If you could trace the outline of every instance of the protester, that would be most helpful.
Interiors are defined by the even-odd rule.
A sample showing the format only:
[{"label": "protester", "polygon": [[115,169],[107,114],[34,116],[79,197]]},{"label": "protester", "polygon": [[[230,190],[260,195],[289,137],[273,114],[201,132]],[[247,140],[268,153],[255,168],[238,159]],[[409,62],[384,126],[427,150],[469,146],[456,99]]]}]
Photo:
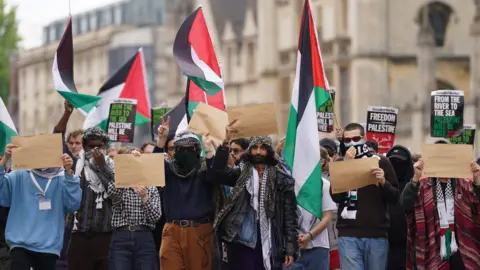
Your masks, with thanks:
[{"label": "protester", "polygon": [[244,156],[245,152],[249,145],[249,140],[245,138],[239,138],[231,140],[230,145],[230,153],[231,159],[228,160],[234,162],[228,164],[232,167],[238,166],[242,160],[243,156]]},{"label": "protester", "polygon": [[68,227],[72,232],[69,245],[67,257],[69,270],[105,270],[109,269],[108,260],[108,256],[111,239],[112,225],[112,207],[111,202],[107,197],[107,188],[108,183],[114,180],[114,164],[112,159],[106,155],[106,151],[109,141],[107,134],[102,130],[97,127],[93,127],[86,130],[82,138],[82,143],[84,151],[81,152],[75,168],[75,175],[80,176],[80,185],[83,191],[80,209],[76,212],[67,216]]},{"label": "protester", "polygon": [[421,158],[414,166],[415,173],[413,178],[405,187],[400,200],[407,214],[408,237],[407,244],[407,269],[437,269],[442,270],[455,269],[464,269],[471,270],[478,269],[480,258],[479,252],[480,248],[479,202],[480,198],[480,166],[474,161],[470,164],[474,179],[436,178],[422,177],[424,162]]},{"label": "protester", "polygon": [[[160,219],[161,213],[161,203],[159,194],[156,187],[150,187],[116,188],[113,179],[107,184],[107,192],[108,196],[112,201],[113,208],[112,225],[114,229],[109,255],[109,263],[110,269],[115,269],[134,270],[138,267],[144,270],[158,270],[158,266],[157,255],[154,241],[152,231],[155,227],[156,222]],[[130,148],[118,153],[121,154],[127,154],[140,155],[140,149]]]},{"label": "protester", "polygon": [[[329,250],[330,250],[328,225],[329,227],[332,217],[332,211],[336,210],[337,206],[331,197],[329,192],[330,188],[330,181],[322,177],[323,183],[322,190],[322,219],[315,218],[313,224],[308,224],[308,228],[304,228],[302,221],[309,213],[302,211],[303,215],[299,217],[300,231],[298,242],[301,249],[301,256],[290,269],[309,270],[330,270]],[[321,148],[321,158],[322,176],[324,173],[328,173],[328,163],[330,158],[326,149]]]},{"label": "protester", "polygon": [[6,148],[6,152],[0,163],[0,205],[10,208],[6,229],[6,240],[11,249],[11,270],[28,270],[32,267],[36,270],[54,270],[62,248],[64,232],[64,215],[69,212],[79,209],[82,192],[79,185],[79,178],[74,176],[72,168],[73,162],[72,158],[66,154],[62,155],[63,168],[51,168],[28,170],[15,170],[9,173],[5,173],[5,167],[15,145],[9,144]]},{"label": "protester", "polygon": [[[0,270],[10,270],[10,265],[11,261],[10,256],[10,250],[7,243],[6,242],[5,236],[5,232],[7,221],[9,211],[9,207],[0,207]],[[10,171],[5,167],[4,172],[7,173]],[[2,154],[1,156],[0,154],[0,161],[3,157]]]},{"label": "protester", "polygon": [[167,137],[165,145],[167,146],[165,154],[166,160],[169,160],[173,158],[174,157],[175,149],[174,144],[174,140],[175,134],[169,134]]},{"label": "protester", "polygon": [[228,167],[229,141],[235,131],[229,125],[226,139],[218,149],[214,158],[213,167],[207,167],[208,178],[215,182],[233,186],[231,196],[222,209],[216,216],[214,224],[214,231],[220,236],[222,240],[232,244],[228,246],[228,252],[233,254],[234,261],[229,261],[231,269],[247,270],[266,269],[281,269],[283,264],[287,267],[292,265],[298,249],[298,223],[296,209],[296,201],[294,187],[294,180],[285,172],[277,166],[271,138],[267,136],[251,138],[249,147],[245,154],[244,161],[240,163],[239,169]]},{"label": "protester", "polygon": [[378,143],[376,141],[368,140],[370,141],[366,141],[365,143],[371,150],[372,154],[377,155],[378,153]]},{"label": "protester", "polygon": [[154,147],[155,147],[155,143],[153,142],[145,142],[141,147],[140,149],[141,153],[153,153]]},{"label": "protester", "polygon": [[322,138],[324,139],[320,140],[320,146],[324,148],[327,152],[331,160],[332,161],[336,161],[339,155],[338,147],[336,142],[334,140],[327,138]]},{"label": "protester", "polygon": [[[174,137],[173,143],[174,151],[173,158],[165,163],[165,190],[163,196],[164,212],[167,222],[163,230],[162,241],[160,252],[161,269],[184,269],[189,270],[193,269],[210,270],[212,266],[212,250],[213,246],[212,227],[212,221],[215,213],[213,193],[214,187],[206,178],[206,169],[210,160],[205,160],[200,156],[202,149],[198,137],[192,133],[186,132],[181,132]],[[162,120],[162,124],[158,129],[158,141],[153,153],[163,153],[166,144],[170,118],[166,122]]]},{"label": "protester", "polygon": [[[390,220],[389,239],[388,270],[402,270],[406,269],[405,261],[406,255],[407,228],[405,216],[405,210],[401,204],[398,202],[394,205],[390,205],[389,208]],[[390,149],[386,156],[390,161],[397,177],[400,193],[403,191],[407,183],[409,183],[413,176],[414,175],[413,164],[410,151],[405,147],[398,145]]]},{"label": "protester", "polygon": [[365,139],[365,132],[363,126],[357,123],[350,123],[344,129],[344,133],[342,137],[342,142],[346,148],[345,159],[349,160],[357,158],[370,157],[375,157],[379,159],[379,168],[370,170],[372,174],[378,179],[378,185],[371,185],[347,192],[332,195],[333,200],[339,204],[338,213],[337,227],[339,235],[339,247],[340,263],[341,269],[350,270],[360,269],[377,270],[383,270],[387,268],[388,250],[388,238],[387,240],[388,229],[390,225],[387,205],[393,205],[398,201],[399,193],[397,180],[392,166],[386,157],[372,155],[371,152],[357,153],[357,149],[364,149]]}]

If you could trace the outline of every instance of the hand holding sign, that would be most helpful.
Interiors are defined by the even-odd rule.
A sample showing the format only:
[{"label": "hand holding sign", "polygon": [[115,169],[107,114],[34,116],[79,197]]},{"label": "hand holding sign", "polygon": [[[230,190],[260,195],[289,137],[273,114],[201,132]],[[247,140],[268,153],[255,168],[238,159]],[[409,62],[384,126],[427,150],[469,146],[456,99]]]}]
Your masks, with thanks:
[{"label": "hand holding sign", "polygon": [[421,177],[423,172],[424,162],[422,159],[419,159],[414,165],[414,178],[411,180],[417,184]]},{"label": "hand holding sign", "polygon": [[477,186],[480,185],[480,165],[479,165],[474,161],[473,160],[471,164],[473,175],[473,176],[475,183]]},{"label": "hand holding sign", "polygon": [[384,173],[383,169],[379,168],[375,168],[373,169],[372,170],[372,175],[374,175],[378,181],[378,183],[377,185],[383,186],[385,184],[385,180]]},{"label": "hand holding sign", "polygon": [[230,142],[237,132],[237,131],[233,126],[237,121],[238,120],[234,120],[226,126],[226,136],[224,142],[230,143]]},{"label": "hand holding sign", "polygon": [[71,157],[67,154],[63,154],[62,157],[63,167],[64,167],[67,174],[71,174],[72,172],[73,161]]}]

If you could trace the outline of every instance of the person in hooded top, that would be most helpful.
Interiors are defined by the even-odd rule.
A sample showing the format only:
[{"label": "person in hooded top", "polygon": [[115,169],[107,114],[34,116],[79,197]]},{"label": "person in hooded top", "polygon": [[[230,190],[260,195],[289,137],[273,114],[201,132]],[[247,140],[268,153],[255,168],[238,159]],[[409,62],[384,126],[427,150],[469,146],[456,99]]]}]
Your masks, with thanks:
[{"label": "person in hooded top", "polygon": [[[406,266],[405,267],[407,232],[407,226],[405,216],[405,211],[399,201],[398,203],[389,206],[390,222],[390,227],[388,235],[389,241],[388,270],[404,270]],[[401,193],[414,174],[413,165],[411,154],[407,148],[400,145],[397,145],[390,149],[386,156],[390,161],[397,177],[399,188],[399,192]]]},{"label": "person in hooded top", "polygon": [[75,211],[79,208],[82,194],[78,177],[72,173],[73,159],[65,153],[60,158],[64,166],[60,168],[45,168],[29,170],[15,170],[9,173],[5,173],[5,167],[16,145],[10,144],[6,146],[6,152],[0,163],[0,205],[4,207],[10,207],[5,233],[7,242],[11,249],[11,269],[16,270],[54,270],[62,248],[65,222],[64,214]]}]

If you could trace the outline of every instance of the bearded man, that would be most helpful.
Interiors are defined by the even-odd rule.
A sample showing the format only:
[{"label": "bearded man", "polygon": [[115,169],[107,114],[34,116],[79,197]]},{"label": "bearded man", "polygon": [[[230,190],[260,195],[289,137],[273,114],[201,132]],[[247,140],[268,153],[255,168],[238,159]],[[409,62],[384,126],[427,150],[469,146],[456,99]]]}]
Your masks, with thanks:
[{"label": "bearded man", "polygon": [[106,188],[110,182],[114,181],[114,164],[112,159],[106,155],[106,151],[109,141],[107,134],[102,130],[97,127],[86,129],[82,139],[83,149],[76,163],[75,171],[75,175],[80,177],[80,185],[82,189],[82,197],[80,209],[76,212],[67,216],[67,226],[72,232],[68,249],[67,257],[69,270],[109,270],[108,259],[112,228],[112,203],[107,197],[107,192]]},{"label": "bearded man", "polygon": [[294,187],[295,181],[278,166],[271,138],[267,136],[252,137],[244,158],[238,168],[232,168],[227,165],[229,152],[229,141],[235,131],[228,127],[227,132],[227,138],[217,150],[212,167],[207,167],[207,174],[210,181],[232,186],[232,192],[229,199],[216,216],[214,223],[214,230],[223,241],[230,243],[228,252],[235,254],[229,262],[231,269],[248,270],[262,270],[281,269],[283,264],[287,267],[293,264],[294,257],[298,250],[298,223],[296,209],[296,201]]}]

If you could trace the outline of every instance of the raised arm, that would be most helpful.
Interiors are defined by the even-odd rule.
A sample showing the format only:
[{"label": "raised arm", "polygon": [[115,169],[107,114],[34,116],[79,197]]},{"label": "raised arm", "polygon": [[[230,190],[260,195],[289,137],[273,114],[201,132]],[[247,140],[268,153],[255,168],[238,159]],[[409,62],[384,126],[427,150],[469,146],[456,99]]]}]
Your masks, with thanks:
[{"label": "raised arm", "polygon": [[63,151],[71,156],[73,156],[67,145],[65,141],[65,135],[69,119],[73,111],[73,106],[65,100],[64,104],[65,110],[61,118],[57,124],[54,128],[53,133],[62,133]]},{"label": "raised arm", "polygon": [[5,154],[0,161],[0,205],[4,207],[10,207],[11,203],[11,193],[12,189],[11,185],[12,181],[18,181],[17,177],[22,171],[13,171],[9,173],[6,173],[6,165],[11,156],[12,149],[17,147],[16,145],[10,144],[6,145]]},{"label": "raised arm", "polygon": [[64,211],[67,213],[72,213],[79,209],[81,204],[82,192],[80,185],[80,179],[76,176],[74,176],[72,171],[73,161],[71,157],[67,154],[63,154],[62,159],[64,165],[65,171],[65,176],[61,177],[60,181],[62,188],[62,195],[64,207]]},{"label": "raised arm", "polygon": [[240,175],[240,168],[232,168],[228,166],[228,162],[229,148],[224,146],[220,146],[217,150],[215,156],[207,160],[207,164],[212,164],[207,167],[207,181],[214,183],[221,184],[229,186],[234,186],[236,183]]}]

